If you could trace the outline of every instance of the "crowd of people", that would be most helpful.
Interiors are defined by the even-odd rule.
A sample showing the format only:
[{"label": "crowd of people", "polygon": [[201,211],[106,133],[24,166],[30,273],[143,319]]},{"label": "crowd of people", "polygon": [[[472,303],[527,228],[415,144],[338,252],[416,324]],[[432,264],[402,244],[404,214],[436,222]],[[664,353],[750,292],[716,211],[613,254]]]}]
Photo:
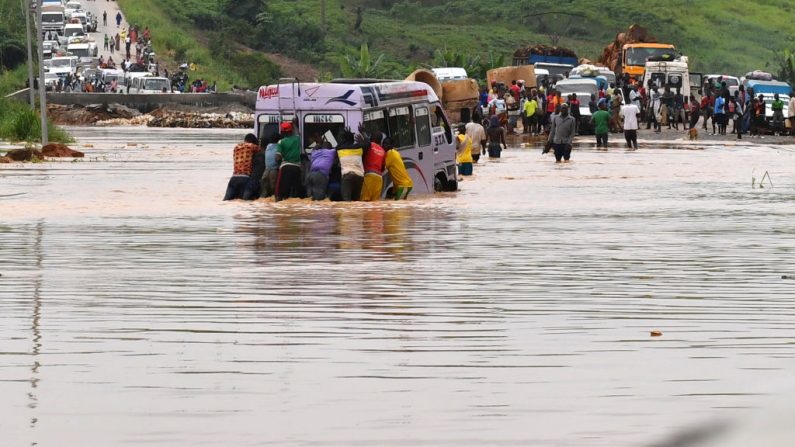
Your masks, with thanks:
[{"label": "crowd of people", "polygon": [[292,198],[310,198],[316,201],[328,199],[335,201],[379,201],[383,193],[383,174],[388,172],[393,184],[386,192],[386,197],[396,200],[405,200],[413,188],[413,182],[406,169],[401,156],[390,138],[378,132],[368,136],[361,127],[356,135],[349,128],[342,131],[336,147],[322,136],[315,137],[308,155],[302,154],[300,137],[295,131],[295,124],[291,122],[282,122],[279,134],[274,134],[268,141],[260,142],[254,134],[246,135],[244,141],[235,147],[233,153],[234,164],[233,173],[228,184],[224,200],[252,200],[274,196],[276,201]]}]

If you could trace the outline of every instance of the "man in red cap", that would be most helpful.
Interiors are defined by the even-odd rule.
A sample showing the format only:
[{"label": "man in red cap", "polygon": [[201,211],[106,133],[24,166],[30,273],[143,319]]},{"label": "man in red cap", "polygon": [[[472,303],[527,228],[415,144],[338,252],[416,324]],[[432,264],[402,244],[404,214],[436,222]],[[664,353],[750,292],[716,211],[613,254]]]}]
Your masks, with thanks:
[{"label": "man in red cap", "polygon": [[292,197],[299,197],[301,194],[302,183],[301,166],[301,153],[300,140],[299,136],[294,133],[294,127],[292,122],[283,122],[280,126],[280,131],[282,138],[277,145],[276,160],[280,165],[276,188],[276,200],[278,201]]}]

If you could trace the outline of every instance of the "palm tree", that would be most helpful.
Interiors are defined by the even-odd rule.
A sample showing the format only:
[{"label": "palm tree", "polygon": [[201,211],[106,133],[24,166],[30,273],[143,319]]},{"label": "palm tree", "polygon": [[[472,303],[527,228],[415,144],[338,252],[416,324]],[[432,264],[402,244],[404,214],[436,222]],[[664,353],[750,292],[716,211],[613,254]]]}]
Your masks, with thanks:
[{"label": "palm tree", "polygon": [[382,78],[386,71],[382,64],[385,56],[381,54],[373,61],[367,44],[363,43],[360,48],[359,55],[352,54],[346,55],[340,64],[340,69],[344,77],[353,78]]}]

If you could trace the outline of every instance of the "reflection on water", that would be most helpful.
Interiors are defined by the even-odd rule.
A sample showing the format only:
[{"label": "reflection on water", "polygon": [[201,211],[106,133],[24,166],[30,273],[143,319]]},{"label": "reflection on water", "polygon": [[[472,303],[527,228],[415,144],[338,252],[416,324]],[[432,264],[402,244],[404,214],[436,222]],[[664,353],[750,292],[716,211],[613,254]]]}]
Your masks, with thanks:
[{"label": "reflection on water", "polygon": [[[142,134],[129,130],[82,130],[89,157],[101,161],[0,168],[3,196],[0,200],[0,428],[4,445],[424,445],[649,445],[699,423],[735,416],[765,403],[790,385],[795,358],[795,281],[781,278],[792,273],[795,154],[786,148],[705,146],[696,151],[674,151],[660,143],[630,154],[617,147],[604,154],[580,145],[569,165],[557,166],[534,150],[509,150],[499,163],[480,163],[459,194],[414,199],[404,203],[346,204],[299,202],[221,203],[236,133],[183,131]],[[750,188],[751,170],[769,170],[776,187],[763,190]]]}]

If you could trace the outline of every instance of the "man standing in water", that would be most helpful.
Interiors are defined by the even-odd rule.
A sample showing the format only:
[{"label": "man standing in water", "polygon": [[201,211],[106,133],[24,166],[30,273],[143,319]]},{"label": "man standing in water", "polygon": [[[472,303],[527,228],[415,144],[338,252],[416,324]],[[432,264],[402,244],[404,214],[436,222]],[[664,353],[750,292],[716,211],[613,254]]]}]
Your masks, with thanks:
[{"label": "man standing in water", "polygon": [[456,160],[459,166],[459,171],[462,176],[471,176],[473,172],[473,168],[472,147],[473,143],[470,137],[466,133],[466,127],[463,123],[458,126],[458,134],[456,138],[456,151],[457,155]]},{"label": "man standing in water", "polygon": [[564,159],[567,163],[570,159],[572,144],[576,130],[576,124],[574,118],[569,115],[569,104],[562,104],[560,107],[560,114],[555,115],[551,120],[550,128],[549,141],[554,148],[556,163],[560,163]]},{"label": "man standing in water", "polygon": [[638,118],[640,111],[638,107],[633,103],[630,103],[622,107],[621,114],[624,119],[623,127],[628,149],[638,149],[637,135],[637,131],[639,127]]},{"label": "man standing in water", "polygon": [[477,163],[482,152],[485,156],[487,144],[486,143],[487,141],[485,128],[480,123],[482,117],[478,114],[473,114],[472,122],[466,124],[466,134],[472,141],[472,153],[473,163]]},{"label": "man standing in water", "polygon": [[280,124],[281,138],[277,145],[276,154],[276,160],[280,165],[276,188],[276,201],[278,201],[299,196],[301,186],[300,149],[300,138],[294,133],[293,122],[284,122]]},{"label": "man standing in water", "polygon": [[256,198],[255,194],[254,185],[250,180],[252,174],[255,155],[260,152],[256,136],[252,134],[247,134],[244,139],[244,142],[239,144],[234,148],[233,155],[233,176],[230,178],[223,201],[239,199],[252,200]]},{"label": "man standing in water", "polygon": [[596,139],[596,144],[597,148],[603,147],[606,151],[608,147],[609,124],[610,114],[606,110],[606,104],[603,102],[599,102],[598,109],[592,116],[592,120],[594,124]]}]

